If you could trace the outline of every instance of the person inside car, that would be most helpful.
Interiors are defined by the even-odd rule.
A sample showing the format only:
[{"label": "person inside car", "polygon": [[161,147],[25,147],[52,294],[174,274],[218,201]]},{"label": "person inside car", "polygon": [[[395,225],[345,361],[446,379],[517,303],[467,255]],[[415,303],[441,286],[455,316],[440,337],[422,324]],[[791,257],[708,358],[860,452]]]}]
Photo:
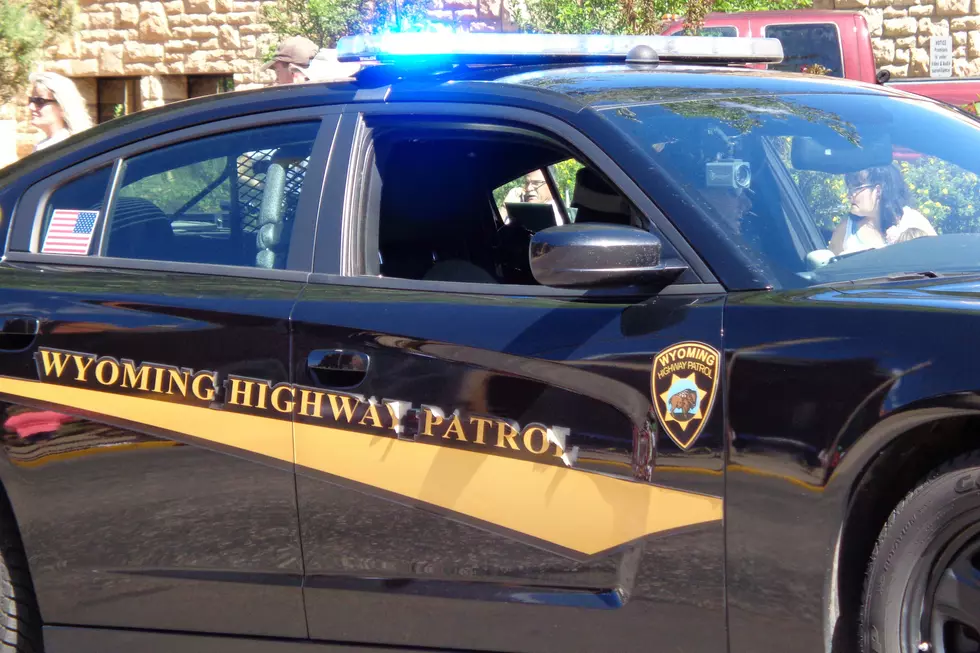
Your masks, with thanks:
[{"label": "person inside car", "polygon": [[910,206],[911,194],[899,170],[893,164],[865,169],[845,176],[850,204],[849,214],[835,229],[830,242],[830,250],[835,254],[845,254],[895,243],[903,232],[912,228],[919,229],[927,235],[936,235],[936,231],[926,217]]}]

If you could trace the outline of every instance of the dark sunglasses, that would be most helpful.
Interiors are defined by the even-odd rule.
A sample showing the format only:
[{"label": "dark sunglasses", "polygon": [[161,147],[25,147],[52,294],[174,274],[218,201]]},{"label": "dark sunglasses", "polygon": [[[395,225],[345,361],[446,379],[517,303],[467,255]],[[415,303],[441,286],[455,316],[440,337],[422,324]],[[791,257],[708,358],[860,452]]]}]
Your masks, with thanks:
[{"label": "dark sunglasses", "polygon": [[52,98],[50,99],[37,96],[32,96],[28,98],[29,104],[33,104],[41,108],[49,104],[56,104],[58,101]]},{"label": "dark sunglasses", "polygon": [[874,188],[876,185],[868,183],[870,184],[863,184],[852,186],[847,186],[847,191],[849,195],[854,195],[864,190]]}]

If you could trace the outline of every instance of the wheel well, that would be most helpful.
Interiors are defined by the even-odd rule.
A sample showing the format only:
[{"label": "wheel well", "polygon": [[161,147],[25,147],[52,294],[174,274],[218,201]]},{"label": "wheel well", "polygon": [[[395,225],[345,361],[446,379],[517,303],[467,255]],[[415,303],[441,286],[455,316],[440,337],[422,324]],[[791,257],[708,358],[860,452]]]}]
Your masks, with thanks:
[{"label": "wheel well", "polygon": [[925,424],[910,430],[894,440],[877,455],[859,482],[852,495],[842,534],[837,576],[841,618],[835,640],[839,645],[834,649],[847,652],[856,650],[858,618],[861,608],[865,572],[879,534],[895,506],[936,467],[962,454],[978,448],[977,442],[961,436],[967,433],[980,433],[980,416],[945,419]]}]

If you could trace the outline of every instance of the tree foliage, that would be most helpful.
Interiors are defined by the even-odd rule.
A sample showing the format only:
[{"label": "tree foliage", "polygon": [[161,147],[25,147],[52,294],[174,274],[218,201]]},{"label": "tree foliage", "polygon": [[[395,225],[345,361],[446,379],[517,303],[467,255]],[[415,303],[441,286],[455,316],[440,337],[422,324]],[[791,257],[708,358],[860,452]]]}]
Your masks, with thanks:
[{"label": "tree foliage", "polygon": [[3,0],[0,4],[0,102],[8,102],[17,94],[25,89],[32,68],[44,48],[71,31],[76,7],[68,0]]},{"label": "tree foliage", "polygon": [[690,33],[697,33],[703,23],[705,15],[711,11],[730,12],[805,8],[811,6],[813,0],[527,0],[527,11],[515,10],[515,19],[522,30],[543,33],[659,34],[668,22],[683,17]]},{"label": "tree foliage", "polygon": [[338,39],[344,36],[357,33],[388,31],[411,31],[420,29],[424,24],[430,0],[279,0],[275,3],[263,6],[263,15],[276,34],[282,38],[297,35],[305,36],[315,42],[320,47],[334,47]]}]

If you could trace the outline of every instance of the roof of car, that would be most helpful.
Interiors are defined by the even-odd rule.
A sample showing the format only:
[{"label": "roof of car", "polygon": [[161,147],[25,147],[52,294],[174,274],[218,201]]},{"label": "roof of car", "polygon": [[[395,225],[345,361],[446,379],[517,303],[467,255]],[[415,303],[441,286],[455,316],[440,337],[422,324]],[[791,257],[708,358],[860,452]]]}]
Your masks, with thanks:
[{"label": "roof of car", "polygon": [[878,93],[884,95],[897,95],[893,90],[885,87],[832,77],[775,71],[744,67],[664,64],[659,66],[627,65],[583,66],[515,72],[496,78],[497,82],[527,86],[563,94],[587,106],[599,106],[632,102],[655,103],[702,98],[713,95],[735,96],[742,95],[773,94],[779,95],[813,93]]},{"label": "roof of car", "polygon": [[848,80],[743,67],[662,63],[658,65],[561,65],[469,67],[438,71],[405,71],[389,66],[374,66],[364,70],[355,80],[288,85],[218,94],[149,109],[104,123],[0,171],[0,184],[10,177],[45,168],[44,175],[121,145],[184,127],[267,111],[372,101],[402,102],[407,101],[485,102],[529,107],[533,104],[563,105],[566,110],[577,111],[587,107],[686,100],[715,96],[814,93],[868,93],[909,96],[901,91]]}]

